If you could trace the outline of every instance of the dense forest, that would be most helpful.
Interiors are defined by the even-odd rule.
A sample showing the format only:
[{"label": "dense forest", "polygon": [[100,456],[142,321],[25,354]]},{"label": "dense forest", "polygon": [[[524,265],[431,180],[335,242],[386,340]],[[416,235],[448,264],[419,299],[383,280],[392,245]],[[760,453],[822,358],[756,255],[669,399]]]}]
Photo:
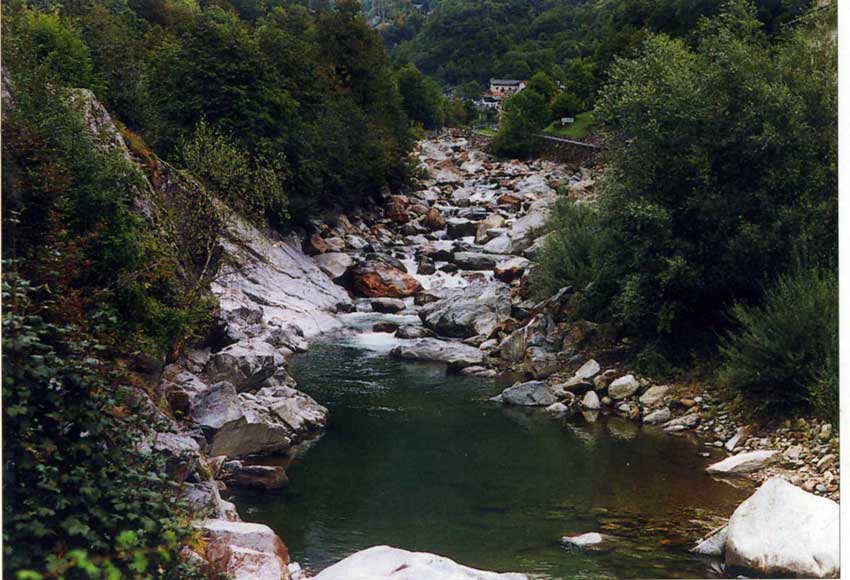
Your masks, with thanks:
[{"label": "dense forest", "polygon": [[[477,95],[490,77],[528,79],[536,72],[542,71],[564,84],[584,100],[591,98],[602,85],[607,71],[616,57],[633,53],[647,36],[656,33],[685,38],[692,34],[700,18],[716,15],[724,4],[713,0],[559,0],[547,1],[525,0],[499,0],[483,2],[466,0],[444,0],[431,4],[429,16],[398,17],[397,22],[383,31],[395,60],[401,63],[412,62],[422,71],[468,95]],[[757,16],[768,34],[774,34],[784,24],[803,14],[811,5],[810,0],[757,0]]]}]

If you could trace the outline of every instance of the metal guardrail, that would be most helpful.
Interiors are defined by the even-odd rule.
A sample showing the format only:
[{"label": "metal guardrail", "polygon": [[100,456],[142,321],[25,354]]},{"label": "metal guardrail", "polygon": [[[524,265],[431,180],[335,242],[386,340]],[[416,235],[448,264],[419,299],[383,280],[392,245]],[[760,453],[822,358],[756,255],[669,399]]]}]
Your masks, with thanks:
[{"label": "metal guardrail", "polygon": [[538,134],[537,137],[556,142],[563,143],[585,147],[593,149],[602,149],[602,146],[583,142],[559,137],[554,136],[545,134]]}]

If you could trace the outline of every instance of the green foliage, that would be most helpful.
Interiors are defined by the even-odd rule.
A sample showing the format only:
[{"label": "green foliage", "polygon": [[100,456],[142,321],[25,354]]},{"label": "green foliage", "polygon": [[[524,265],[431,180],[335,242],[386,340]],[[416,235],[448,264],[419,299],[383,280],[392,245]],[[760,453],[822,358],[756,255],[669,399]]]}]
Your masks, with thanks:
[{"label": "green foliage", "polygon": [[504,104],[501,115],[499,132],[493,142],[493,150],[502,156],[527,157],[532,155],[536,152],[538,145],[538,140],[537,136],[551,120],[551,113],[544,95],[530,88],[526,88],[510,97]]},{"label": "green foliage", "polygon": [[551,104],[552,117],[557,121],[564,117],[575,117],[581,109],[582,104],[580,100],[575,94],[566,92],[561,92],[556,95]]},{"label": "green foliage", "polygon": [[[4,8],[4,26],[12,45],[32,42],[29,22],[45,20],[65,36],[73,36],[80,50],[53,51],[49,59],[65,70],[75,70],[64,62],[79,53],[84,55],[92,79],[80,79],[80,74],[67,74],[59,81],[66,86],[91,86],[112,113],[166,159],[178,158],[182,144],[189,142],[202,119],[227,138],[248,158],[252,171],[271,181],[266,216],[275,227],[286,220],[285,208],[296,220],[308,220],[313,212],[340,209],[360,203],[387,186],[398,188],[408,180],[411,142],[407,115],[380,35],[366,24],[355,3],[337,2],[334,7],[311,12],[304,5],[278,2],[200,3],[193,1],[159,0],[152,2],[58,2],[58,15],[44,14],[20,1]],[[441,124],[444,109],[439,88],[427,78],[424,82],[426,109],[420,122],[429,127]],[[279,185],[286,181],[286,205]],[[351,118],[356,129],[346,125]]]},{"label": "green foliage", "polygon": [[282,181],[283,161],[271,162],[264,159],[251,159],[248,153],[233,140],[210,126],[203,119],[197,126],[190,139],[181,142],[179,148],[180,160],[188,171],[203,182],[207,190],[247,218],[263,223],[268,213],[280,221],[286,216],[287,200]]},{"label": "green foliage", "polygon": [[90,50],[75,27],[66,19],[54,12],[46,13],[23,10],[14,14],[3,13],[11,20],[5,23],[13,46],[8,48],[18,57],[27,60],[15,64],[19,67],[38,68],[46,68],[57,80],[70,86],[92,88],[95,80]]},{"label": "green foliage", "polygon": [[812,268],[781,276],[776,283],[766,291],[763,304],[755,306],[736,304],[730,313],[739,329],[725,336],[721,349],[725,360],[719,377],[723,384],[739,392],[750,403],[750,407],[762,412],[775,413],[812,409],[825,418],[837,421],[838,405],[838,330],[839,326],[838,279],[836,272]]},{"label": "green foliage", "polygon": [[[831,266],[836,263],[837,192],[836,46],[826,34],[815,42],[801,37],[770,47],[750,6],[743,1],[729,3],[719,16],[700,25],[696,50],[662,35],[649,38],[639,58],[620,61],[612,68],[610,81],[597,107],[596,117],[605,124],[610,153],[602,184],[602,223],[608,234],[599,258],[600,280],[595,286],[597,302],[647,340],[659,337],[681,348],[706,338],[705,331],[723,326],[723,313],[733,300],[756,301],[762,293],[762,282],[786,272],[795,255],[803,254],[810,263]],[[789,70],[788,63],[806,60],[810,64]]]},{"label": "green foliage", "polygon": [[[142,416],[130,389],[117,386],[123,378],[101,359],[106,348],[76,326],[56,323],[46,318],[54,308],[48,288],[33,288],[13,270],[15,264],[5,263],[3,286],[3,432],[4,438],[3,497],[4,576],[24,578],[61,577],[70,578],[119,577],[146,577],[193,578],[201,575],[175,558],[178,548],[194,536],[185,514],[175,501],[172,487],[154,456],[138,450],[137,434],[142,432]],[[112,325],[108,316],[96,316],[93,328]]]},{"label": "green foliage", "polygon": [[578,290],[583,289],[595,279],[594,262],[594,253],[600,237],[599,218],[596,211],[587,204],[579,204],[563,199],[558,201],[547,223],[548,232],[530,275],[530,284],[536,296],[543,298],[552,295],[564,286],[572,286]]},{"label": "green foliage", "polygon": [[396,72],[396,79],[404,110],[411,122],[420,123],[427,129],[436,129],[442,126],[444,119],[444,101],[439,84],[423,75],[413,64],[407,64]]},{"label": "green foliage", "polygon": [[547,103],[551,102],[558,90],[558,88],[553,80],[544,71],[539,71],[530,78],[526,88],[537,92],[543,96]]}]

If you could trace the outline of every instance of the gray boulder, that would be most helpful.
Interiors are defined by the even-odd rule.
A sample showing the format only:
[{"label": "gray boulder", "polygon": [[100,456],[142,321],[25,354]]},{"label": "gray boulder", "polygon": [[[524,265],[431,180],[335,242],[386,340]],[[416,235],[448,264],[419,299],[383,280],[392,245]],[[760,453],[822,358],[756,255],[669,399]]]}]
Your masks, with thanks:
[{"label": "gray boulder", "polygon": [[280,352],[267,342],[258,340],[247,340],[229,346],[213,355],[207,365],[205,370],[210,382],[228,381],[239,391],[244,391],[256,388],[266,379],[275,373],[277,368],[285,363],[284,357]]},{"label": "gray boulder", "polygon": [[614,380],[608,387],[608,396],[615,400],[622,400],[634,394],[640,388],[640,384],[634,376],[630,374]]},{"label": "gray boulder", "polygon": [[230,382],[222,381],[211,386],[206,390],[195,395],[191,401],[191,418],[203,428],[217,430],[226,424],[241,418],[243,413],[241,403],[235,388]]},{"label": "gray boulder", "polygon": [[390,351],[390,356],[404,360],[416,360],[445,362],[457,368],[472,366],[480,366],[484,360],[484,353],[478,348],[457,342],[451,342],[434,338],[424,338],[404,342]]},{"label": "gray boulder", "polygon": [[456,252],[452,257],[452,262],[460,268],[466,270],[492,270],[496,267],[498,257],[494,255],[480,252]]},{"label": "gray boulder", "polygon": [[649,413],[643,417],[643,422],[646,424],[658,425],[669,421],[671,417],[671,413],[669,408],[663,406],[663,408],[655,410]]},{"label": "gray boulder", "polygon": [[456,239],[465,237],[474,236],[478,227],[478,222],[463,218],[458,218],[454,217],[446,219],[446,228],[448,237],[452,239]]},{"label": "gray boulder", "polygon": [[425,326],[444,336],[464,338],[480,335],[489,336],[505,321],[510,317],[511,309],[510,286],[500,282],[493,282],[489,284],[475,283],[463,288],[451,290],[444,298],[424,306],[419,314]]},{"label": "gray boulder", "polygon": [[315,576],[314,580],[529,580],[526,576],[520,574],[487,572],[463,566],[447,558],[427,553],[411,552],[387,546],[375,546],[356,553],[331,566]]},{"label": "gray boulder", "polygon": [[542,406],[547,407],[558,401],[553,393],[549,390],[543,381],[531,381],[523,383],[517,383],[501,392],[501,400],[504,404],[523,406]]},{"label": "gray boulder", "polygon": [[396,313],[405,309],[405,304],[403,300],[395,298],[388,298],[378,298],[371,300],[370,304],[371,304],[373,311],[381,313]]},{"label": "gray boulder", "polygon": [[220,455],[232,458],[276,453],[284,451],[292,445],[292,430],[267,406],[250,394],[243,393],[239,395],[243,410],[243,415],[237,419],[224,424],[213,436],[210,446],[210,456]]}]

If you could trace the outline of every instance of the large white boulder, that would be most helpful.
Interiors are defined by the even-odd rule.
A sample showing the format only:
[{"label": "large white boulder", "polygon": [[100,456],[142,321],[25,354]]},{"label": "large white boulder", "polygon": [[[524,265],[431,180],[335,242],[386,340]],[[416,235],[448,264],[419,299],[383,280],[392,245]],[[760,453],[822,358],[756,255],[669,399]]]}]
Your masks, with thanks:
[{"label": "large white boulder", "polygon": [[412,552],[388,546],[375,546],[354,554],[319,573],[313,580],[491,580],[528,580],[525,575],[510,573],[498,573],[478,570],[461,565],[447,558],[429,553]]},{"label": "large white boulder", "polygon": [[725,546],[725,561],[727,565],[744,568],[765,576],[837,577],[840,571],[839,520],[839,505],[834,501],[808,493],[780,478],[771,478],[735,510],[728,524]]}]

